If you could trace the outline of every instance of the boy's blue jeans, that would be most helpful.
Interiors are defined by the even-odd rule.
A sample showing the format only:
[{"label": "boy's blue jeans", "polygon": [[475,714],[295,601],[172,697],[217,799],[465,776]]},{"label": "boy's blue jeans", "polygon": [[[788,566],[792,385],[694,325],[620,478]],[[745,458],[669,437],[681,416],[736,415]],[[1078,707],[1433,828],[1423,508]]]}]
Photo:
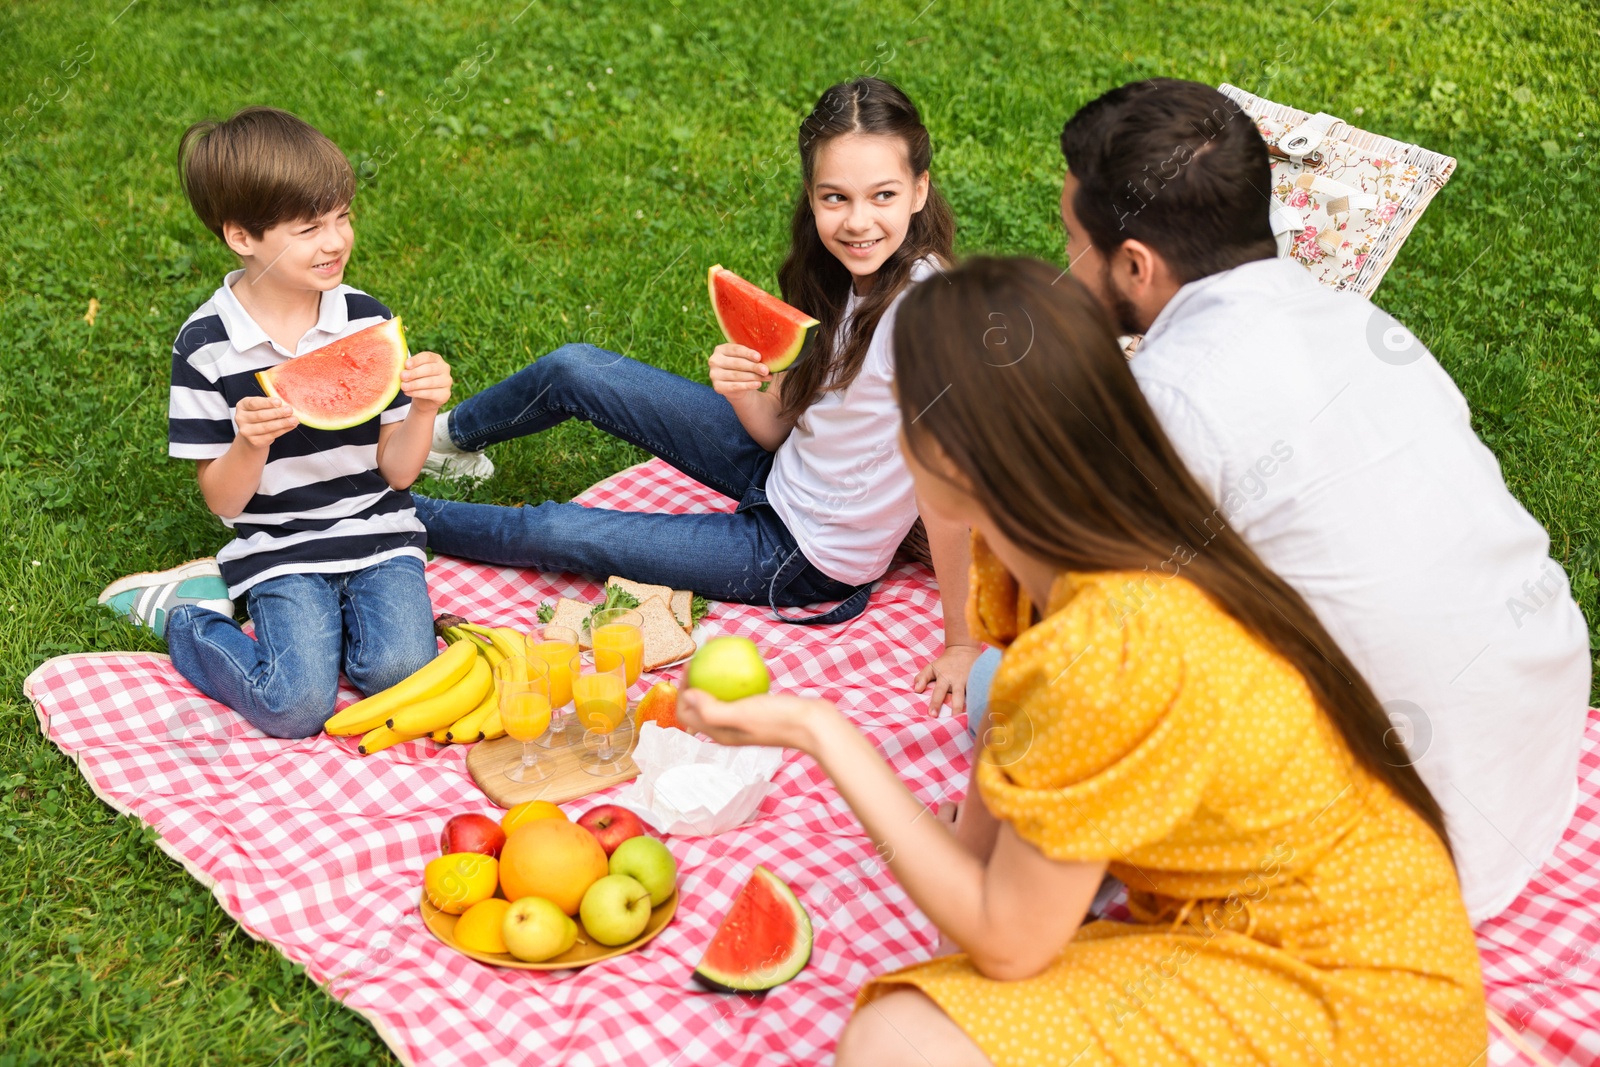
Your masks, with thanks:
[{"label": "boy's blue jeans", "polygon": [[978,729],[988,709],[994,676],[1001,662],[1002,654],[1001,649],[990,647],[981,654],[970,669],[966,683],[965,706],[967,721],[967,733],[971,742],[976,744],[978,740]]},{"label": "boy's blue jeans", "polygon": [[773,457],[744,430],[730,404],[711,387],[591,345],[571,344],[554,351],[453,409],[447,426],[456,446],[470,451],[544,430],[571,418],[582,419],[661,458],[702,483],[740,502],[735,513],[673,515],[612,510],[550,501],[522,507],[468,504],[412,496],[435,552],[497,564],[585,574],[602,580],[614,574],[642,582],[692,590],[713,599],[787,607],[840,599],[845,602],[819,618],[790,621],[841,622],[860,614],[871,591],[834,580],[806,561],[793,536],[766,501],[765,486]]},{"label": "boy's blue jeans", "polygon": [[261,582],[247,592],[247,608],[256,630],[252,640],[231,617],[189,604],[175,609],[168,618],[165,634],[174,668],[206,695],[240,713],[254,727],[273,737],[296,738],[317,734],[335,709],[340,670],[367,696],[396,684],[429,662],[438,650],[422,560],[399,556],[347,574],[288,574]]}]

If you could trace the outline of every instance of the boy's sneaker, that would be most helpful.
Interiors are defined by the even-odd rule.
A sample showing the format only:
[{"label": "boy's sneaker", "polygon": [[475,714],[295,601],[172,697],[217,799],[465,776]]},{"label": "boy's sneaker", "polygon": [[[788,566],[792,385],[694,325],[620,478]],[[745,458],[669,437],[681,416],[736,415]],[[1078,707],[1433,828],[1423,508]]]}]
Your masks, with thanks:
[{"label": "boy's sneaker", "polygon": [[163,636],[169,612],[182,605],[191,604],[219,612],[232,618],[234,606],[215,559],[207,556],[165,571],[133,574],[117,580],[103,590],[98,599],[100,603],[136,625],[150,628],[159,636]]},{"label": "boy's sneaker", "polygon": [[423,472],[445,480],[457,480],[480,481],[494,474],[494,465],[485,452],[463,450],[455,444],[448,431],[449,412],[439,412],[436,417],[430,450],[422,468]]}]

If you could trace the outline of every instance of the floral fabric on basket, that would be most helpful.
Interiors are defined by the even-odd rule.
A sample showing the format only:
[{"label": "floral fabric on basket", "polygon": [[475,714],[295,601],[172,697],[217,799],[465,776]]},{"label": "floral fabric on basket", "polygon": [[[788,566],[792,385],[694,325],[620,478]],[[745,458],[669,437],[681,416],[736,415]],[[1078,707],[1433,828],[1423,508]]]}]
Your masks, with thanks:
[{"label": "floral fabric on basket", "polygon": [[[1226,83],[1219,88],[1254,118],[1263,137],[1275,152],[1272,166],[1275,230],[1280,232],[1280,252],[1305,265],[1320,282],[1338,290],[1351,290],[1369,298],[1430,201],[1455,170],[1456,159],[1361,130],[1332,115],[1306,113],[1251,94]],[[1288,138],[1297,131],[1310,134],[1315,150],[1298,160],[1280,157]]]}]

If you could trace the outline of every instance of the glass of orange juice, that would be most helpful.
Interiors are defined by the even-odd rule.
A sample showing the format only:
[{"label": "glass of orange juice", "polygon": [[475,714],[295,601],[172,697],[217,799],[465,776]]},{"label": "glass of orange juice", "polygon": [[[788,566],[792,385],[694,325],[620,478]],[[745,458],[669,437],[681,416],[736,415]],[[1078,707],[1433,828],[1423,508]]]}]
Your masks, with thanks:
[{"label": "glass of orange juice", "polygon": [[544,765],[533,742],[548,730],[551,719],[550,674],[548,666],[542,660],[530,660],[524,657],[508,657],[496,667],[499,702],[502,722],[508,735],[522,743],[522,755],[520,763],[507,769],[504,774],[512,781],[522,783],[542,781],[550,776],[550,771]]},{"label": "glass of orange juice", "polygon": [[572,702],[572,682],[579,669],[580,652],[577,632],[567,627],[552,625],[534,627],[526,637],[527,659],[543,662],[548,670],[552,719],[550,727],[535,743],[542,747],[549,748],[563,744],[571,719],[564,709]]},{"label": "glass of orange juice", "polygon": [[642,670],[643,648],[642,617],[636,610],[619,608],[595,612],[591,619],[591,641],[597,656],[601,650],[615,650],[622,655],[626,673],[626,684],[631,687],[637,680]]},{"label": "glass of orange juice", "polygon": [[573,678],[572,687],[577,721],[584,729],[583,750],[579,755],[580,764],[586,772],[596,775],[607,775],[619,770],[627,758],[627,745],[617,746],[615,742],[618,731],[627,721],[627,690],[625,653],[612,649],[595,649],[593,664],[587,665]]}]

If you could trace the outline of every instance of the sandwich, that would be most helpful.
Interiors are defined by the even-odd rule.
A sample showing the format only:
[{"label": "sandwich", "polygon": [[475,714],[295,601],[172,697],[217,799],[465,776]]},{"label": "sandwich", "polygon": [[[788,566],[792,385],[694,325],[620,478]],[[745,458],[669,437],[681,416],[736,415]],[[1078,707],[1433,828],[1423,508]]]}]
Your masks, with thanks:
[{"label": "sandwich", "polygon": [[594,610],[592,606],[581,601],[568,598],[562,598],[556,602],[553,613],[547,621],[547,625],[557,625],[569,628],[578,634],[580,648],[588,649],[591,645],[587,624],[590,613]]},{"label": "sandwich", "polygon": [[692,634],[693,626],[693,593],[689,590],[673,590],[669,602],[670,609],[675,618],[685,631]]},{"label": "sandwich", "polygon": [[652,671],[695,653],[696,645],[679,623],[668,606],[668,600],[653,595],[641,601],[638,610],[643,634],[643,670]]}]

